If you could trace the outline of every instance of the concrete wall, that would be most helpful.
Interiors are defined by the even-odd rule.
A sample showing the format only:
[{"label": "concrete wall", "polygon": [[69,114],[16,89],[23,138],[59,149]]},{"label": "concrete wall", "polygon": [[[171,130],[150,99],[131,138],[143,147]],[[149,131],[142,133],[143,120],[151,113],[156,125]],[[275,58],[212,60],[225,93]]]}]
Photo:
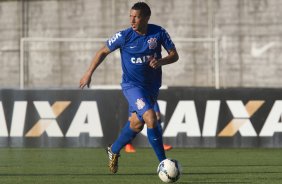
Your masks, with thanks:
[{"label": "concrete wall", "polygon": [[[151,23],[155,23],[165,27],[173,39],[181,37],[192,38],[199,38],[218,37],[220,41],[220,86],[225,87],[282,87],[282,56],[281,52],[282,26],[282,1],[278,0],[171,0],[147,0],[152,10]],[[20,37],[50,37],[91,38],[98,37],[108,38],[118,31],[129,26],[128,12],[134,1],[118,0],[44,0],[17,1],[8,0],[0,2],[0,88],[17,88],[19,84],[19,71]],[[69,43],[33,42],[25,44],[25,85],[29,88],[76,88],[80,78],[88,66],[93,56],[102,43],[98,42],[84,43]],[[164,84],[168,85],[195,86],[214,86],[214,44],[207,42],[175,42],[181,58],[178,63],[164,67]],[[121,73],[119,53],[115,52],[101,65],[93,77],[93,84],[119,84]]]}]

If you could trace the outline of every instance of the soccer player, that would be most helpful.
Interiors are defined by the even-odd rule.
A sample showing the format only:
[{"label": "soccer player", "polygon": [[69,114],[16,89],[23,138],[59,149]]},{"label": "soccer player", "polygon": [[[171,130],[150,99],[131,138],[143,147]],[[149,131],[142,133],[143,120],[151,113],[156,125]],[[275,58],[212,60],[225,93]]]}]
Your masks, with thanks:
[{"label": "soccer player", "polygon": [[[155,111],[158,123],[157,126],[158,127],[160,132],[162,132],[161,121],[161,115],[158,102],[157,101],[154,105],[154,111]],[[125,152],[130,153],[135,153],[136,151],[136,150],[132,143],[130,141],[129,143],[125,145]],[[168,144],[163,144],[163,147],[165,151],[171,150],[172,148],[172,146]],[[131,113],[131,112],[129,112],[129,119],[130,121]]]},{"label": "soccer player", "polygon": [[[143,129],[144,123],[147,125],[147,137],[157,157],[160,162],[166,158],[162,140],[162,135],[157,126],[157,118],[153,107],[157,99],[162,77],[162,66],[176,62],[178,59],[178,54],[174,44],[166,30],[159,26],[148,23],[151,13],[150,7],[145,2],[137,2],[132,7],[130,11],[130,21],[131,27],[116,33],[112,38],[108,40],[104,46],[97,52],[92,61],[89,68],[80,80],[80,88],[89,87],[91,81],[91,77],[93,73],[106,57],[109,54],[119,48],[121,55],[121,63],[123,72],[121,85],[123,93],[129,104],[129,110],[131,113],[130,121],[127,122],[123,128],[120,134],[113,144],[106,149],[109,159],[109,168],[112,173],[116,173],[118,170],[118,161],[120,150],[128,143]],[[163,58],[161,54],[161,49],[162,45],[166,50],[168,55]]]}]

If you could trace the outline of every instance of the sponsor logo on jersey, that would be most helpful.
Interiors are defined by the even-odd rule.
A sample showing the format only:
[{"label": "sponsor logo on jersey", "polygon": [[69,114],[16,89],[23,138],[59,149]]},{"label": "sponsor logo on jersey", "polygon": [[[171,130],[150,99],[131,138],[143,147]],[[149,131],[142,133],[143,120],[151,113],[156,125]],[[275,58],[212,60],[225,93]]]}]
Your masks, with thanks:
[{"label": "sponsor logo on jersey", "polygon": [[151,38],[147,41],[149,45],[149,49],[155,49],[157,46],[157,39],[155,38]]},{"label": "sponsor logo on jersey", "polygon": [[131,59],[131,63],[136,64],[147,63],[145,62],[149,61],[149,57],[148,56],[145,56],[141,57],[135,57],[137,58],[133,57]]},{"label": "sponsor logo on jersey", "polygon": [[155,52],[154,55],[150,55],[139,57],[131,57],[131,63],[136,64],[140,64],[145,63],[150,61],[154,58],[157,58],[157,54]]},{"label": "sponsor logo on jersey", "polygon": [[121,32],[117,32],[119,33],[116,33],[113,37],[108,40],[108,43],[110,47],[111,45],[111,44],[115,42],[118,38],[122,36]]}]

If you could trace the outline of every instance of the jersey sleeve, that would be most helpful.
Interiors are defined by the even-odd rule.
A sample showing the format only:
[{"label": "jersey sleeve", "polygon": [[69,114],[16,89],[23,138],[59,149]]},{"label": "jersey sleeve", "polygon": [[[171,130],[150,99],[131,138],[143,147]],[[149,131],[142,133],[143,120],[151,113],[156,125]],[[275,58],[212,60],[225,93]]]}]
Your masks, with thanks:
[{"label": "jersey sleeve", "polygon": [[107,40],[106,44],[108,48],[109,48],[111,52],[117,49],[122,47],[123,44],[125,39],[124,38],[123,31],[119,31],[121,32],[118,32],[114,35],[108,40]]},{"label": "jersey sleeve", "polygon": [[168,52],[168,50],[175,49],[175,45],[171,39],[170,36],[166,30],[162,28],[161,31],[162,29],[161,34],[162,41],[162,45]]}]

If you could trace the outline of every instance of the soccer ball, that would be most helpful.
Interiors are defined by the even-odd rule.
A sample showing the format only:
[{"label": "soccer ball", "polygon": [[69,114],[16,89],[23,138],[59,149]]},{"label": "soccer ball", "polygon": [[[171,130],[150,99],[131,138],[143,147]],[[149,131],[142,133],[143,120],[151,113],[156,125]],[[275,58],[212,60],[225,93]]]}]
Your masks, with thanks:
[{"label": "soccer ball", "polygon": [[158,165],[157,172],[159,177],[163,182],[167,183],[171,183],[175,182],[180,178],[181,172],[181,167],[177,160],[172,159],[168,158],[164,160]]}]

